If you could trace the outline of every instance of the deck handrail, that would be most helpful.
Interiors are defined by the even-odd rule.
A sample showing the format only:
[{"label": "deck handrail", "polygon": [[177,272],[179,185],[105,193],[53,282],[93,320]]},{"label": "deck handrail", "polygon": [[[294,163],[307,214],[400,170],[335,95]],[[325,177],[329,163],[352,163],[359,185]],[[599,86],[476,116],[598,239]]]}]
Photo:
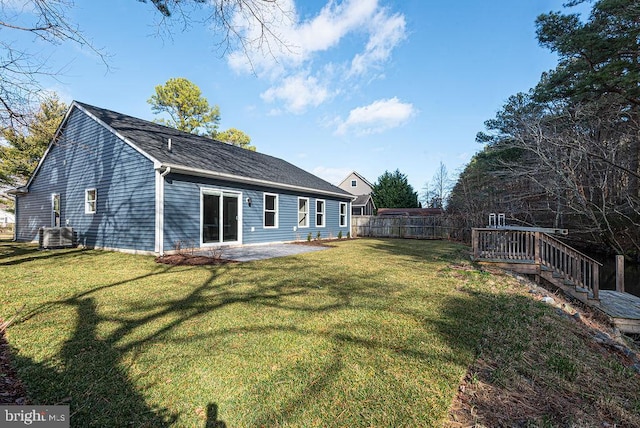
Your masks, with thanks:
[{"label": "deck handrail", "polygon": [[602,264],[550,235],[541,232],[488,228],[473,228],[472,235],[473,256],[477,260],[497,262],[538,264],[547,268],[566,280],[570,281],[577,287],[585,289],[592,294],[593,299],[599,299],[599,269]]},{"label": "deck handrail", "polygon": [[557,239],[547,234],[541,233],[538,238],[540,251],[539,260],[541,264],[550,268],[562,275],[565,279],[574,283],[578,287],[582,287],[592,292],[594,300],[599,298],[599,269],[603,264],[586,255]]}]

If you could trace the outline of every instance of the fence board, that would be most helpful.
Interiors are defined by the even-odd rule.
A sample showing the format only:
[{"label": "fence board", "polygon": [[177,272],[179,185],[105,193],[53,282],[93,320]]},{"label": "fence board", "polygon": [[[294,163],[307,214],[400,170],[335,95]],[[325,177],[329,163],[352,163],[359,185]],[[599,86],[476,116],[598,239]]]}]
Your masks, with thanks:
[{"label": "fence board", "polygon": [[355,237],[372,237],[395,238],[422,239],[460,239],[461,232],[459,228],[448,225],[448,220],[443,216],[414,216],[404,217],[370,216],[352,216],[352,221],[351,234]]}]

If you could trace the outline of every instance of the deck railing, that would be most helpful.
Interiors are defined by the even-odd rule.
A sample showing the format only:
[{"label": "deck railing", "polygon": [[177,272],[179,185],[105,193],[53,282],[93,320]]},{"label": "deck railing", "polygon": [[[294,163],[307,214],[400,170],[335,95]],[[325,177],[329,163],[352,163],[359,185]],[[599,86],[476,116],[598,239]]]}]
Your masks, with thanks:
[{"label": "deck railing", "polygon": [[591,292],[593,298],[599,299],[599,271],[600,263],[546,233],[539,232],[502,229],[483,228],[472,230],[472,242],[474,259],[482,261],[538,264],[545,267],[576,286]]},{"label": "deck railing", "polygon": [[516,231],[501,229],[472,229],[472,240],[474,255],[475,259],[493,260],[500,261],[520,261],[533,263],[535,260],[535,237],[534,233],[525,231]]}]

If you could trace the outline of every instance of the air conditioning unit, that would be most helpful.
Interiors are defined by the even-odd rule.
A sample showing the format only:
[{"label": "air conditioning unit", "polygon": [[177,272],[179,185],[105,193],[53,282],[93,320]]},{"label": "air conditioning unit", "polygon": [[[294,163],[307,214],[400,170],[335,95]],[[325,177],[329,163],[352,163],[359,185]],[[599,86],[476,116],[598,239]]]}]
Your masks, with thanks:
[{"label": "air conditioning unit", "polygon": [[73,247],[75,243],[73,228],[69,227],[44,227],[39,229],[39,247],[42,249],[58,248]]}]

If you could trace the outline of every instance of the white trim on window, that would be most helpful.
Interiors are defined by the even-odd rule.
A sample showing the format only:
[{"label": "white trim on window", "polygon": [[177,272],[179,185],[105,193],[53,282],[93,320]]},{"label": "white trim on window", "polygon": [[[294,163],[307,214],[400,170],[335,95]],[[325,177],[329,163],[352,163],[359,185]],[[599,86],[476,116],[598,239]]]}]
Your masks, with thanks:
[{"label": "white trim on window", "polygon": [[316,210],[315,223],[316,227],[325,227],[325,223],[326,201],[323,199],[316,199],[315,206]]},{"label": "white trim on window", "polygon": [[61,227],[61,201],[60,194],[56,193],[52,194],[51,205],[51,227]]},{"label": "white trim on window", "polygon": [[347,212],[348,204],[344,202],[340,202],[339,207],[339,227],[347,227]]},{"label": "white trim on window", "polygon": [[[201,187],[200,190],[200,246],[204,248],[207,247],[213,247],[227,245],[233,245],[242,244],[243,234],[243,199],[242,192],[213,188]],[[218,229],[218,241],[204,242],[204,208],[204,199],[205,195],[218,196],[219,198],[217,225]],[[235,198],[237,201],[237,215],[236,219],[237,227],[237,241],[224,241],[224,198]]]},{"label": "white trim on window", "polygon": [[[268,193],[264,192],[263,195],[263,228],[268,229],[277,229],[279,226],[279,198],[278,194]],[[273,225],[267,225],[267,219],[268,215],[273,214]],[[267,198],[273,198],[273,209],[269,209],[267,202]]]},{"label": "white trim on window", "polygon": [[[309,211],[310,213],[309,204],[309,198],[302,197],[298,197],[298,228],[309,228]],[[301,202],[304,204],[301,206]]]},{"label": "white trim on window", "polygon": [[357,181],[356,179],[352,179],[351,182],[351,187],[357,187]]},{"label": "white trim on window", "polygon": [[97,191],[95,188],[85,189],[85,214],[95,214],[97,211]]}]

